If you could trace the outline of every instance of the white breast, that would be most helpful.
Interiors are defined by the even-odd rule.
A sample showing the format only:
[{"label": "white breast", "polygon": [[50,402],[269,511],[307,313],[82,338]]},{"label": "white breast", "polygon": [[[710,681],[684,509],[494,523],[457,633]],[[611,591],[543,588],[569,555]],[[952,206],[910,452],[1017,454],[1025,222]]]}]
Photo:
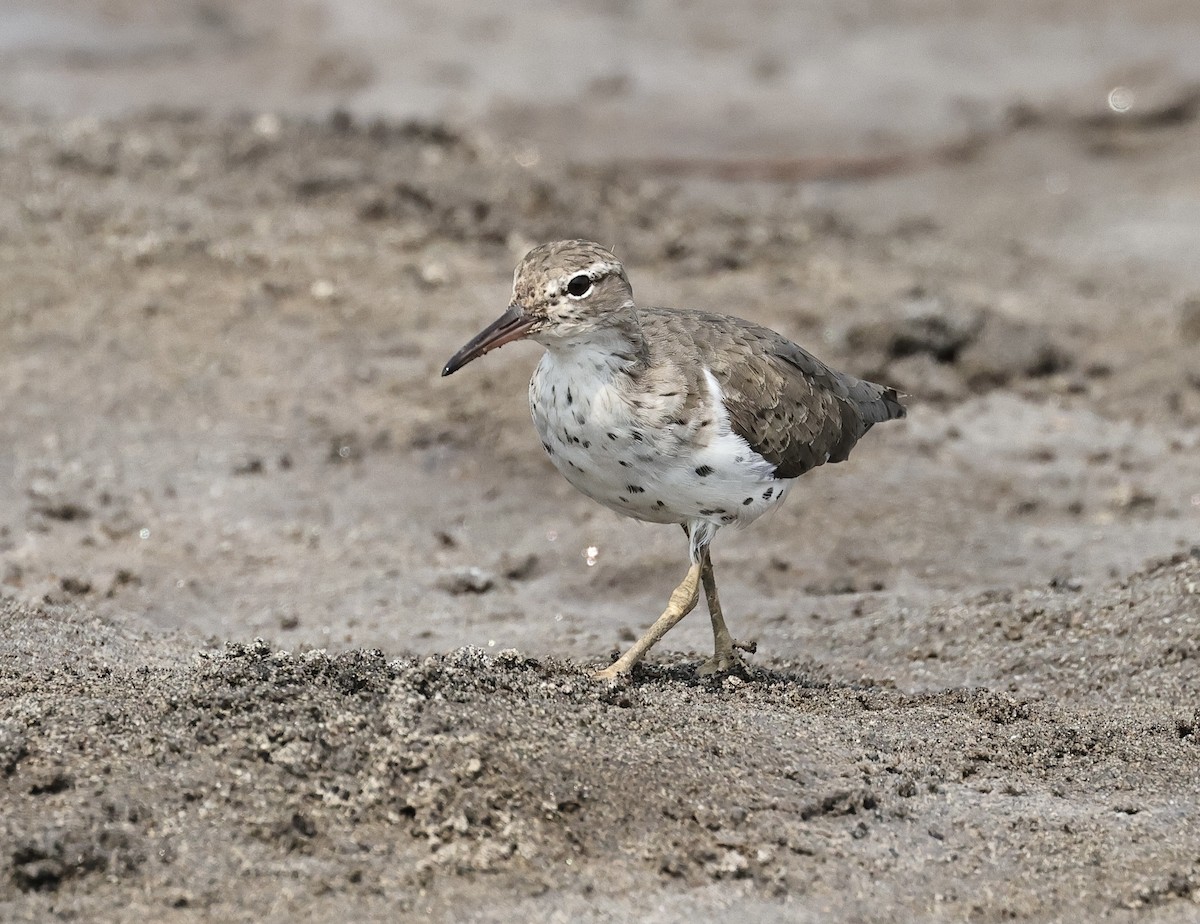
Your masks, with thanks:
[{"label": "white breast", "polygon": [[745,525],[782,501],[791,481],[773,478],[774,468],[732,430],[716,378],[705,370],[706,395],[698,410],[680,424],[687,398],[682,385],[672,385],[668,395],[638,392],[634,402],[629,381],[604,351],[546,351],[530,383],[530,401],[534,424],[555,467],[582,493],[624,515],[655,522]]}]

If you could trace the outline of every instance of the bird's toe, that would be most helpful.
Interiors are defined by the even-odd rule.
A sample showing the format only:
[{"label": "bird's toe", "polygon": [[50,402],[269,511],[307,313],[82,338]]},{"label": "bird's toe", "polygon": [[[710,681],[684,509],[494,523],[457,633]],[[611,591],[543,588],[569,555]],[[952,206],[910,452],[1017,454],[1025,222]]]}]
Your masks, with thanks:
[{"label": "bird's toe", "polygon": [[590,675],[590,679],[597,682],[613,681],[626,676],[629,672],[630,668],[622,668],[619,662],[616,662],[603,669],[595,671]]},{"label": "bird's toe", "polygon": [[741,658],[732,651],[715,654],[704,661],[697,669],[697,677],[707,677],[743,670],[745,666]]},{"label": "bird's toe", "polygon": [[697,669],[697,676],[706,677],[731,673],[747,673],[749,669],[745,659],[737,652],[742,651],[754,653],[757,647],[755,642],[746,643],[730,640],[728,647],[719,646],[713,655],[704,661]]}]

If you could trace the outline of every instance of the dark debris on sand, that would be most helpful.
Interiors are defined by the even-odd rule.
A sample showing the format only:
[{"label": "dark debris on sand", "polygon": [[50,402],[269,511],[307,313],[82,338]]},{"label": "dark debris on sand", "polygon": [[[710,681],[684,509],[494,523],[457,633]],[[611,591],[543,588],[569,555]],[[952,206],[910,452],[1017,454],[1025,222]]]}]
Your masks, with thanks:
[{"label": "dark debris on sand", "polygon": [[[159,921],[199,910],[234,918],[263,912],[283,884],[301,881],[304,907],[333,909],[351,893],[364,913],[488,914],[549,890],[603,899],[636,914],[638,889],[689,890],[715,883],[764,901],[784,918],[788,901],[851,902],[856,895],[902,919],[929,913],[936,894],[965,917],[1039,916],[1070,902],[1096,917],[1193,899],[1200,873],[1200,830],[1193,822],[1200,777],[1200,715],[1194,702],[1163,702],[1136,690],[1125,703],[1031,701],[977,687],[914,693],[828,675],[811,664],[766,664],[723,679],[698,680],[691,660],[659,659],[625,682],[597,685],[575,664],[469,648],[431,657],[389,659],[376,651],[287,653],[260,641],[194,655],[93,622],[65,607],[49,612],[9,605],[3,612],[8,652],[0,672],[0,784],[4,806],[1,899],[18,919],[51,913],[102,917],[125,907]],[[1116,593],[1162,608],[1194,631],[1200,615],[1200,559],[1183,555],[1139,575]],[[1163,669],[1138,655],[1156,648],[1164,620],[1121,623],[1127,674]],[[1076,595],[1048,596],[1028,628],[1069,626]],[[1011,887],[976,891],[968,873],[983,864],[1007,869]],[[118,654],[147,648],[158,657],[127,660]],[[1179,655],[1195,682],[1195,652]]]}]

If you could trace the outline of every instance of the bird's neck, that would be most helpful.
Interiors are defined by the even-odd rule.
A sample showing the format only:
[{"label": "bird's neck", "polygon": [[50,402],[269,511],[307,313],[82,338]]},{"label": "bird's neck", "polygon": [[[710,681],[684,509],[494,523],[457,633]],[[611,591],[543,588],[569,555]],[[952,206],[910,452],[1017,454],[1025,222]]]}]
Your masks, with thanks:
[{"label": "bird's neck", "polygon": [[544,342],[546,348],[556,361],[574,364],[585,360],[596,366],[629,371],[647,364],[649,357],[648,344],[635,315],[631,310],[629,319],[592,328],[560,338],[549,339]]}]

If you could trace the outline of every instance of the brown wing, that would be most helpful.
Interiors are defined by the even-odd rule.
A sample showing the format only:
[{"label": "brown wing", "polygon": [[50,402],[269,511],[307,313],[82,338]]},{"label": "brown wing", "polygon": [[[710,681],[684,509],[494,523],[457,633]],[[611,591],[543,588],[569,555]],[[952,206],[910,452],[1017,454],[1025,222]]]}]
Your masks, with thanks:
[{"label": "brown wing", "polygon": [[693,312],[680,312],[694,317],[688,328],[704,332],[693,339],[698,351],[721,386],[733,428],[760,454],[777,466],[776,477],[794,478],[823,463],[845,461],[854,445],[874,423],[904,417],[905,410],[894,390],[835,371],[802,348],[773,331],[739,318]]}]

